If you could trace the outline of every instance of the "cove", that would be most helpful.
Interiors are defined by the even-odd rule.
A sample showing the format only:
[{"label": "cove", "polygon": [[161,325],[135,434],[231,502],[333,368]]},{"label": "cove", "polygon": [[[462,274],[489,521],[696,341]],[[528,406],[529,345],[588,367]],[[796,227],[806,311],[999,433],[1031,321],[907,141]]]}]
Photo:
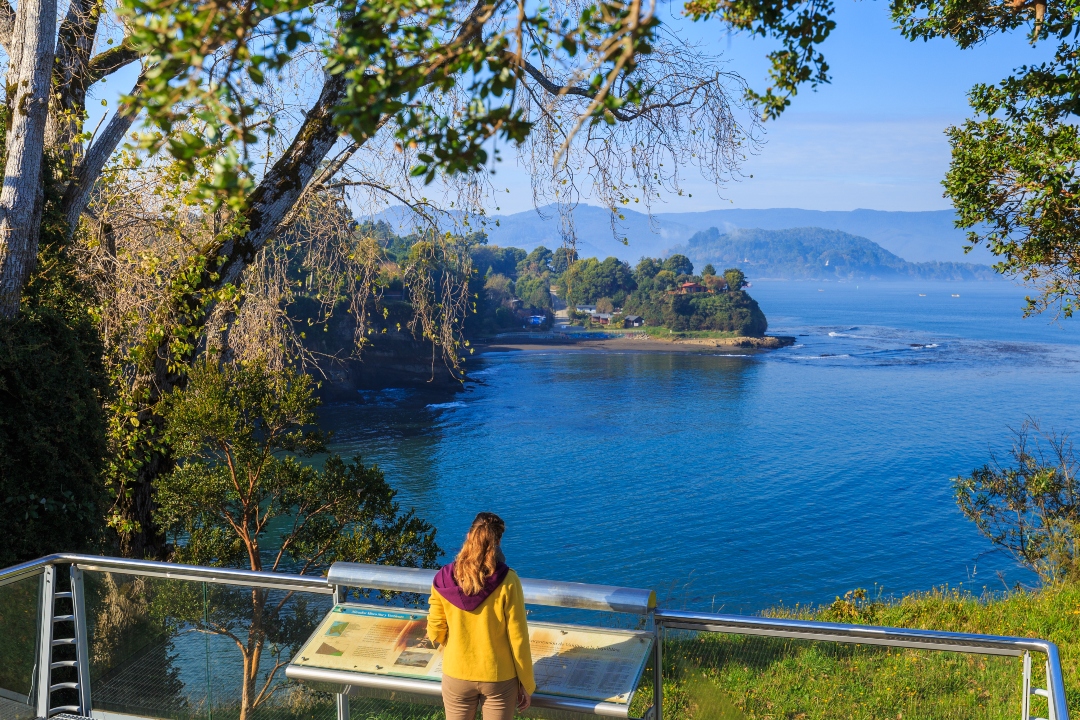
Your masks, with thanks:
[{"label": "cove", "polygon": [[470,360],[472,382],[452,399],[415,390],[388,390],[322,408],[321,423],[334,433],[333,450],[379,464],[399,493],[398,500],[438,527],[441,547],[453,554],[475,512],[491,509],[509,523],[504,546],[510,562],[523,576],[654,587],[667,606],[747,613],[779,603],[822,603],[858,586],[888,595],[950,584],[982,593],[1035,582],[1035,577],[991,545],[955,507],[949,481],[1009,449],[1010,431],[1030,415],[1057,429],[1080,429],[1080,331],[1045,317],[1021,319],[1024,290],[1007,283],[758,283],[750,290],[769,318],[771,333],[798,336],[796,346],[770,352],[686,353],[597,352],[551,348],[481,355]]}]

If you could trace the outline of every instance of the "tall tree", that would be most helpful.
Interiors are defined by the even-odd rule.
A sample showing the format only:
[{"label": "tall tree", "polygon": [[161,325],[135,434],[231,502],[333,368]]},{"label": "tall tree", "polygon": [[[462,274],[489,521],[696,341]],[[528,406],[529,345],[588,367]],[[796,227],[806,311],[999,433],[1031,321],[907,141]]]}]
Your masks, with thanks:
[{"label": "tall tree", "polygon": [[6,136],[4,179],[0,195],[0,317],[13,317],[17,311],[22,288],[28,280],[37,257],[38,239],[44,192],[41,175],[52,70],[54,64],[56,0],[24,0],[14,15],[12,31],[6,35],[10,46],[7,85],[8,112],[11,124]]},{"label": "tall tree", "polygon": [[[219,367],[212,362],[193,367],[187,390],[170,394],[166,402],[167,427],[180,457],[179,467],[159,480],[157,518],[175,540],[174,558],[182,562],[265,571],[289,570],[299,574],[320,572],[337,560],[433,568],[439,553],[434,529],[411,512],[401,512],[379,468],[366,466],[357,458],[347,463],[335,455],[329,456],[321,470],[297,460],[324,449],[321,435],[310,430],[316,404],[309,377],[290,371],[274,372],[261,365]],[[282,669],[291,657],[282,647],[295,648],[311,634],[311,611],[288,594],[274,594],[264,588],[228,589],[217,593],[208,605],[195,584],[162,599],[173,611],[199,629],[232,639],[242,658],[240,719],[249,720],[253,711],[272,700]]]},{"label": "tall tree", "polygon": [[1055,308],[1066,317],[1073,315],[1080,292],[1080,191],[1080,137],[1078,133],[1080,73],[1077,4],[1072,1],[1020,0],[1003,4],[950,0],[892,0],[893,14],[906,38],[913,39],[949,38],[962,48],[972,47],[999,33],[1026,31],[1032,45],[1049,42],[1057,45],[1052,61],[1021,67],[996,85],[978,84],[968,94],[974,117],[947,131],[953,156],[944,186],[958,213],[958,226],[968,229],[969,246],[984,245],[1001,258],[995,269],[1035,284],[1038,293],[1028,298],[1027,314]]},{"label": "tall tree", "polygon": [[[192,185],[193,213],[222,218],[212,238],[195,246],[187,265],[164,284],[170,300],[157,306],[143,341],[132,349],[124,402],[112,419],[123,435],[115,453],[123,552],[137,556],[162,554],[164,538],[152,521],[152,482],[173,466],[157,405],[166,393],[185,382],[187,367],[202,350],[204,326],[223,301],[241,298],[242,277],[306,195],[349,186],[426,211],[432,205],[379,174],[386,167],[400,168],[407,182],[460,181],[478,187],[499,143],[517,143],[533,169],[537,199],[557,201],[566,218],[582,192],[591,191],[610,208],[614,229],[621,206],[638,200],[647,206],[664,190],[680,192],[680,170],[688,160],[719,181],[735,166],[756,128],[737,117],[743,84],[707,54],[659,30],[654,7],[640,0],[530,5],[499,0],[380,0],[328,2],[301,0],[136,0],[113,6],[93,0],[71,0],[58,30],[48,0],[26,0],[15,13],[7,0],[0,0],[0,43],[9,56],[8,107],[19,128],[7,136],[4,193],[26,192],[44,157],[53,158],[62,187],[61,211],[74,232],[103,170],[141,112],[149,125],[140,142],[144,151],[168,151]],[[11,215],[9,241],[0,245],[0,317],[13,317],[38,245],[39,223]],[[132,63],[140,63],[141,75],[101,132],[85,133],[86,101],[90,87]],[[306,66],[293,123],[268,100],[281,95],[280,79]],[[40,205],[2,194],[0,208],[41,217]],[[786,15],[762,21],[790,35],[795,27]],[[797,68],[780,70],[795,84],[813,77]],[[56,35],[54,60],[47,40]]]}]

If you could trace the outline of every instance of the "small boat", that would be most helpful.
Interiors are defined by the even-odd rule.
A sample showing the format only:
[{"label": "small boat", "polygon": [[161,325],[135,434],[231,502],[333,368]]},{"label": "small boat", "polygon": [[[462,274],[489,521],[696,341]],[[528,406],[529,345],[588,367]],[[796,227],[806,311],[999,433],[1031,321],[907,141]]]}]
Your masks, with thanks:
[{"label": "small boat", "polygon": [[926,294],[921,293],[920,292],[919,297],[926,297]]},{"label": "small boat", "polygon": [[958,294],[952,294],[952,297],[957,298],[961,296]]}]

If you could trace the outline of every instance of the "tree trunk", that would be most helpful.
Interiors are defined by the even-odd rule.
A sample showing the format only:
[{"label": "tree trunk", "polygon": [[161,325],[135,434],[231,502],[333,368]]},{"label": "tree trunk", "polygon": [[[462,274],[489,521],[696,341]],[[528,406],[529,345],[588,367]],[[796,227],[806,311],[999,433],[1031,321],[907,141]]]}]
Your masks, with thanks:
[{"label": "tree trunk", "polygon": [[[157,449],[149,449],[149,456],[140,467],[136,479],[129,495],[123,495],[120,500],[122,515],[138,522],[138,528],[135,532],[120,534],[120,550],[122,556],[137,559],[168,560],[167,537],[153,521],[154,504],[153,499],[153,480],[171,470],[174,465],[172,459]],[[149,423],[156,423],[159,431],[163,430],[161,419],[148,410],[139,413],[139,417],[144,427]]]},{"label": "tree trunk", "polygon": [[45,128],[45,144],[60,163],[62,175],[66,176],[74,167],[82,150],[82,143],[75,139],[82,129],[87,89],[92,82],[89,66],[103,3],[92,0],[71,0],[66,16],[59,28],[53,75],[54,91]]},{"label": "tree trunk", "polygon": [[[259,252],[280,228],[321,163],[341,136],[333,122],[333,108],[344,98],[347,86],[345,78],[339,75],[328,75],[318,99],[307,114],[291,145],[266,174],[252,194],[246,212],[249,229],[244,235],[224,241],[212,254],[199,286],[200,291],[219,289],[229,284],[239,284],[243,272],[256,258]],[[152,484],[159,475],[172,467],[172,459],[155,448],[146,448],[150,459],[141,468],[131,498],[147,498],[145,503],[126,501],[123,511],[126,518],[137,523],[140,531],[121,540],[125,556],[141,558],[155,549],[164,552],[163,540],[152,519]],[[184,382],[184,375],[176,373],[175,366],[188,362],[189,358],[171,358],[169,346],[172,338],[167,333],[159,342],[155,358],[154,376],[147,390],[144,409],[140,414],[141,423],[161,422],[153,410],[162,396]],[[204,324],[208,315],[198,313],[199,298],[191,296],[176,299],[175,315],[196,317],[196,324]]]},{"label": "tree trunk", "polygon": [[18,13],[24,21],[16,24],[25,30],[17,65],[10,67],[8,95],[12,116],[6,144],[7,154],[3,186],[0,190],[0,317],[13,318],[18,312],[22,288],[34,266],[38,250],[39,224],[33,221],[38,213],[38,200],[41,189],[41,171],[51,76],[55,54],[56,0],[22,0],[19,4]]},{"label": "tree trunk", "polygon": [[267,598],[267,592],[256,588],[252,588],[252,620],[248,630],[247,645],[247,650],[244,656],[243,678],[241,692],[241,703],[239,720],[250,720],[257,696],[258,688],[259,671],[265,642],[265,605]]}]

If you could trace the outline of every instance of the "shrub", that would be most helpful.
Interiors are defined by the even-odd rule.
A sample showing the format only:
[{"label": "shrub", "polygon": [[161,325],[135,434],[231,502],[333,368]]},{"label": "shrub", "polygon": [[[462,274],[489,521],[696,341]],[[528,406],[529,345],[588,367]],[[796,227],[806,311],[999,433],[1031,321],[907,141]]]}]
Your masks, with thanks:
[{"label": "shrub", "polygon": [[1080,469],[1070,436],[1042,430],[1036,421],[1029,419],[1016,431],[1013,445],[1008,454],[1010,462],[1003,463],[992,455],[990,463],[974,470],[971,475],[953,478],[956,500],[961,509],[993,543],[1007,549],[1018,561],[1037,572],[1045,583],[1055,583],[1080,577],[1077,553],[1077,541],[1080,534],[1080,489],[1076,476]]}]

